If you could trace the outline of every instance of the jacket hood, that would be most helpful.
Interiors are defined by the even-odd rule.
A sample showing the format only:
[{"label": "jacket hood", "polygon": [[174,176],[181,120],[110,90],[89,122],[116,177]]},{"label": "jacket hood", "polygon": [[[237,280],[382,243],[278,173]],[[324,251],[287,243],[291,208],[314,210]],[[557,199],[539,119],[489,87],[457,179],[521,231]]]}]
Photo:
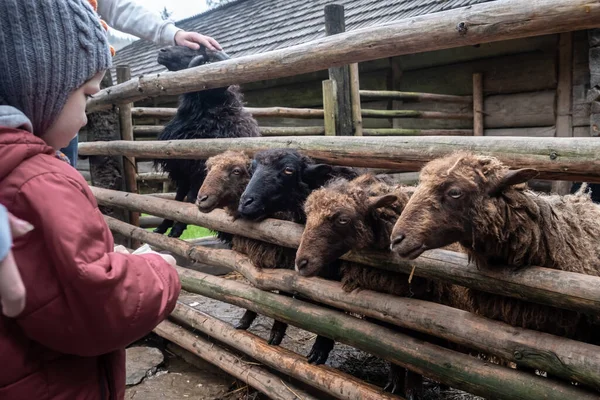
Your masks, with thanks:
[{"label": "jacket hood", "polygon": [[52,155],[56,152],[42,140],[31,133],[31,124],[28,118],[16,108],[8,106],[0,106],[0,181],[10,174],[16,167],[24,161],[38,154],[47,154]]}]

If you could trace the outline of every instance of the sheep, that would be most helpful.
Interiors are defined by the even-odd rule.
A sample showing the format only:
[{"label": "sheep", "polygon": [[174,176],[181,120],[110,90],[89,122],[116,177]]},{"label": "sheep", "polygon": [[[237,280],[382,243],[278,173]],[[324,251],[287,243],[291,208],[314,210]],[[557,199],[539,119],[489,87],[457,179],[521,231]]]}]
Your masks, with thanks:
[{"label": "sheep", "polygon": [[[399,185],[393,185],[387,177],[365,174],[351,181],[340,179],[329,182],[326,186],[311,193],[304,205],[307,221],[296,257],[296,271],[303,276],[317,276],[323,269],[332,269],[330,276],[341,275],[342,290],[350,292],[356,289],[367,289],[405,297],[409,296],[438,302],[454,306],[469,300],[464,298],[464,288],[439,282],[434,282],[414,276],[410,284],[407,274],[386,271],[351,262],[338,260],[344,254],[351,250],[368,249],[388,250],[389,246],[389,237],[394,224],[409,200],[408,190]],[[422,379],[420,375],[391,364],[389,379],[385,389],[395,392],[402,387],[402,376],[406,371],[406,379],[404,383],[406,399],[413,399],[420,395]],[[378,324],[388,326],[394,330],[404,332],[408,330],[382,323],[378,321],[372,321]],[[414,336],[415,332],[407,332]]]},{"label": "sheep", "polygon": [[[196,204],[199,210],[204,213],[210,212],[216,208],[222,208],[235,219],[239,216],[237,210],[240,197],[250,179],[250,166],[251,160],[244,152],[228,151],[210,158],[206,162],[207,175],[197,195]],[[276,268],[288,262],[295,257],[295,251],[291,249],[237,235],[233,235],[223,232],[217,232],[218,237],[224,242],[231,245],[232,249],[248,256],[258,268]],[[280,345],[288,325],[276,320],[271,331],[268,343],[272,345]],[[257,316],[255,312],[247,310],[236,326],[236,329],[248,329]]]},{"label": "sheep", "polygon": [[[311,191],[323,185],[329,180],[339,176],[353,178],[358,175],[352,168],[331,166],[326,164],[315,164],[313,160],[295,150],[289,149],[272,149],[257,153],[252,161],[252,176],[240,199],[238,213],[241,218],[258,221],[268,217],[283,215],[284,219],[299,223],[304,223],[306,219],[303,208],[304,202]],[[334,341],[322,336],[318,336],[308,356],[308,362],[316,364],[321,364],[325,362],[334,345]],[[279,268],[294,269],[295,252],[286,261],[279,264]]]},{"label": "sheep", "polygon": [[[537,175],[537,171],[530,169],[510,170],[496,158],[464,152],[457,153],[429,162],[422,170],[419,184],[393,229],[391,237],[391,248],[403,258],[414,259],[426,250],[438,248],[456,242],[463,246],[469,257],[479,268],[524,267],[533,265],[596,276],[600,276],[600,206],[593,203],[583,187],[575,194],[563,196],[538,194],[527,190],[525,183]],[[591,317],[580,313],[470,289],[474,312],[489,318],[500,320],[514,326],[537,330],[590,343],[595,323]]]},{"label": "sheep", "polygon": [[[238,85],[182,94],[176,116],[166,125],[158,140],[172,140],[214,138],[256,137],[261,135],[256,120],[243,107],[243,96]],[[155,161],[155,166],[169,173],[169,177],[176,185],[176,200],[183,201],[187,198],[187,202],[194,203],[199,189],[205,177],[205,160],[160,159]],[[198,50],[193,50],[183,46],[172,46],[161,49],[158,56],[158,62],[167,67],[171,72],[198,66],[210,61],[217,61],[226,58],[222,53],[215,53],[209,52],[203,47]],[[169,236],[178,238],[186,228],[186,224],[178,222],[174,224],[172,220],[164,220],[154,231],[163,234],[172,226]]]}]

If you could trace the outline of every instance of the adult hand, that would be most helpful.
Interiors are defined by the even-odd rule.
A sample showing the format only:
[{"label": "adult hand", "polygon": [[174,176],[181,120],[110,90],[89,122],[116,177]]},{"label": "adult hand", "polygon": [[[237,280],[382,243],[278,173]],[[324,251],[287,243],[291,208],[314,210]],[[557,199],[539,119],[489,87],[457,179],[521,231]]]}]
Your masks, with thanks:
[{"label": "adult hand", "polygon": [[[26,291],[11,250],[6,257],[0,261],[0,300],[2,307],[2,313],[8,317],[15,317],[19,315],[25,307],[26,297]],[[16,238],[24,235],[34,228],[30,223],[19,219],[8,213],[8,218],[12,237]]]},{"label": "adult hand", "polygon": [[220,45],[216,40],[211,37],[194,32],[188,32],[181,30],[175,34],[175,43],[181,46],[185,46],[195,50],[199,49],[201,44],[210,50],[215,51],[220,51],[223,49]]}]

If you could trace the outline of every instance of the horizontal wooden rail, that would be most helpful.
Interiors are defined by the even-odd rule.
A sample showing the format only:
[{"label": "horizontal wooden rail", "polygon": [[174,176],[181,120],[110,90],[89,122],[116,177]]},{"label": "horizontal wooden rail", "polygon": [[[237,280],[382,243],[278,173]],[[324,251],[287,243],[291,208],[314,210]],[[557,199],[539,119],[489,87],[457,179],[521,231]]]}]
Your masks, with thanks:
[{"label": "horizontal wooden rail", "polygon": [[415,129],[393,128],[381,128],[375,129],[363,128],[363,136],[472,136],[473,132],[472,130],[448,129]]},{"label": "horizontal wooden rail", "polygon": [[226,323],[212,316],[195,309],[179,301],[172,315],[176,319],[205,334],[210,336],[272,368],[284,373],[339,399],[356,400],[388,400],[399,399],[399,397],[382,391],[380,388],[367,384],[352,376],[341,372],[333,368],[312,365],[307,362],[305,358],[281,347],[268,345],[265,341],[249,332],[238,330]]},{"label": "horizontal wooden rail", "polygon": [[168,321],[164,321],[155,328],[154,332],[160,336],[178,345],[199,357],[218,367],[243,382],[265,394],[271,399],[284,400],[301,400],[305,399],[318,400],[318,398],[311,395],[291,384],[284,383],[281,379],[264,368],[256,365],[252,362],[245,362],[236,355],[209,341],[191,333],[184,328]]},{"label": "horizontal wooden rail", "polygon": [[[600,277],[591,276],[539,267],[532,267],[513,272],[508,269],[480,270],[474,265],[468,262],[466,255],[442,250],[433,250],[425,253],[415,260],[411,261],[402,260],[391,252],[370,252],[350,253],[342,258],[383,269],[408,273],[412,271],[417,275],[446,281],[481,290],[563,308],[595,314],[600,312]],[[298,247],[304,227],[298,224],[269,218],[259,224],[240,219],[234,220],[222,210],[216,210],[207,214],[200,213],[194,205],[146,196],[92,187],[90,188],[101,205],[120,207],[225,232],[232,233],[292,248]]]},{"label": "horizontal wooden rail", "polygon": [[182,268],[176,266],[184,290],[236,305],[316,333],[357,348],[410,369],[432,379],[475,394],[496,399],[528,399],[532,400],[545,399],[597,399],[597,395],[586,392],[568,384],[557,382],[530,374],[488,363],[471,356],[446,349],[347,315],[343,313],[300,301],[289,297],[263,291],[246,284]]},{"label": "horizontal wooden rail", "polygon": [[[295,118],[304,119],[323,119],[324,113],[322,109],[299,108],[277,107],[258,108],[246,107],[245,110],[251,113],[255,117]],[[163,118],[176,116],[177,108],[134,107],[132,110],[132,116],[137,117],[154,117]]]},{"label": "horizontal wooden rail", "polygon": [[[324,135],[325,132],[324,127],[315,126],[307,127],[267,127],[261,126],[259,129],[262,136],[307,136]],[[156,136],[163,132],[164,126],[158,125],[135,125],[133,128],[134,135],[141,136]]]},{"label": "horizontal wooden rail", "polygon": [[361,100],[401,100],[411,102],[429,102],[427,101],[435,102],[448,103],[471,104],[473,100],[471,96],[464,96],[448,95],[428,93],[391,91],[360,90]]},{"label": "horizontal wooden rail", "polygon": [[162,181],[167,180],[169,179],[168,174],[160,172],[147,172],[145,173],[138,173],[136,177],[137,181]]},{"label": "horizontal wooden rail", "polygon": [[250,154],[269,148],[289,148],[296,149],[320,161],[351,166],[394,169],[398,171],[417,171],[426,163],[435,158],[447,155],[457,150],[470,150],[477,153],[495,156],[513,168],[537,168],[541,173],[539,178],[550,179],[579,180],[590,182],[600,182],[600,141],[583,138],[574,138],[488,137],[388,137],[384,138],[364,137],[311,137],[220,139],[133,142],[121,141],[79,143],[79,153],[86,156],[95,155],[128,155],[140,158],[207,158],[231,150],[244,151]]},{"label": "horizontal wooden rail", "polygon": [[338,66],[395,56],[512,39],[589,29],[600,26],[600,0],[539,0],[533,1],[511,0],[499,0],[462,8],[404,19],[397,22],[341,33],[283,49],[233,59],[175,72],[168,72],[143,76],[101,91],[87,102],[88,111],[116,104],[136,101],[144,98],[165,95],[175,95],[187,92],[303,74]]},{"label": "horizontal wooden rail", "polygon": [[388,110],[366,109],[362,109],[361,112],[362,117],[367,118],[405,118],[428,119],[440,119],[463,120],[473,120],[473,113],[455,113],[431,111],[409,110]]},{"label": "horizontal wooden rail", "polygon": [[255,286],[263,290],[281,290],[304,295],[311,299],[342,309],[442,338],[461,345],[568,379],[573,379],[600,389],[600,347],[529,330],[514,327],[446,306],[409,298],[405,298],[364,290],[347,293],[342,290],[339,283],[315,278],[304,278],[289,270],[262,270],[255,267],[247,257],[229,250],[215,250],[194,246],[187,242],[146,231],[110,217],[106,217],[107,223],[113,231],[197,262],[233,269],[241,274]]}]

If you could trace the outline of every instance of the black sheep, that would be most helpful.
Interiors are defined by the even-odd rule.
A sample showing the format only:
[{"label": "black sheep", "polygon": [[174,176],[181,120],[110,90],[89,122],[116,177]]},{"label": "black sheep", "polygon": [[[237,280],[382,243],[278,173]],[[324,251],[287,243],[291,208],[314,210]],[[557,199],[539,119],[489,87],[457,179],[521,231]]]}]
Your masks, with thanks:
[{"label": "black sheep", "polygon": [[[304,203],[311,191],[322,186],[330,180],[337,177],[352,179],[358,175],[353,168],[332,166],[325,164],[315,164],[313,160],[292,149],[273,149],[263,151],[256,154],[251,165],[252,176],[240,199],[238,213],[241,218],[258,221],[270,217],[277,216],[281,217],[285,215],[287,220],[304,224],[306,218],[303,207]],[[321,364],[325,362],[334,345],[334,341],[322,336],[318,336],[308,356],[308,361],[317,364]],[[295,252],[285,255],[286,261],[279,264],[281,268],[294,269]],[[246,313],[242,319],[242,327],[247,327],[257,315],[251,311]],[[278,328],[282,337],[287,324],[279,322]],[[337,278],[326,276],[331,279]]]},{"label": "black sheep", "polygon": [[[243,96],[238,85],[233,86],[212,89],[180,95],[179,104],[176,116],[166,125],[158,140],[173,140],[215,138],[260,137],[257,121],[243,107]],[[160,166],[169,176],[176,186],[176,201],[183,201],[187,198],[187,202],[194,203],[199,189],[206,175],[205,160],[159,159],[155,161],[155,166]],[[171,71],[176,71],[199,66],[212,61],[218,61],[228,58],[224,53],[213,53],[208,51],[203,47],[199,50],[193,50],[183,46],[172,46],[161,49],[158,56],[158,63],[163,65]],[[169,227],[173,226],[169,236],[179,237],[186,228],[186,224],[178,222],[173,225],[173,220],[165,220],[155,229],[156,233],[165,233]]]}]

